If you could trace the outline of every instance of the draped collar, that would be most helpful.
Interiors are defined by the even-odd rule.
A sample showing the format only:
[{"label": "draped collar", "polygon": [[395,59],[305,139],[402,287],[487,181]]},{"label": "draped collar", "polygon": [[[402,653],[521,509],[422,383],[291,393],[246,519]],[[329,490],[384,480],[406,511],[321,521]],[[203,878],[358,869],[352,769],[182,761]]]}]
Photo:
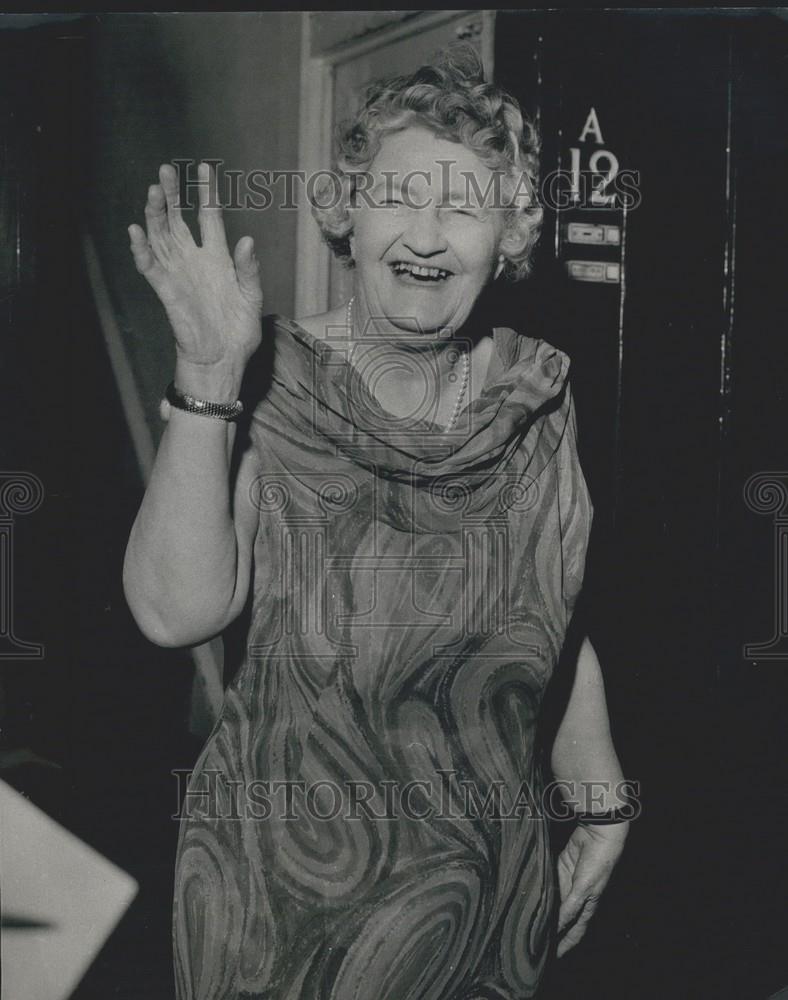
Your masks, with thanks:
[{"label": "draped collar", "polygon": [[318,339],[292,320],[275,315],[268,318],[273,325],[273,363],[267,403],[277,415],[273,429],[296,450],[288,456],[295,466],[317,465],[331,456],[372,472],[378,480],[388,481],[392,507],[406,506],[411,521],[414,487],[445,497],[461,497],[463,512],[486,512],[500,500],[502,484],[535,480],[557,449],[563,427],[544,436],[541,416],[562,408],[569,367],[568,355],[551,345],[503,327],[493,330],[494,349],[482,392],[463,409],[452,432],[418,416],[405,422],[384,410],[368,390],[358,370],[348,362],[346,350],[334,343]]}]

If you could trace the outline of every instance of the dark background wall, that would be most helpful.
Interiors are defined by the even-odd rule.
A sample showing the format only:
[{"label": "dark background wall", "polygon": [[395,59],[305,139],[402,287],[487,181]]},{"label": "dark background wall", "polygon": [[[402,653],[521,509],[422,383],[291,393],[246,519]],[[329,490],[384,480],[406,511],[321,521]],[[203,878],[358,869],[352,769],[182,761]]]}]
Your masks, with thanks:
[{"label": "dark background wall", "polygon": [[[182,652],[170,655],[142,641],[126,609],[120,585],[124,532],[128,531],[141,495],[140,479],[84,274],[80,235],[92,190],[87,182],[90,159],[90,84],[86,27],[80,20],[0,33],[2,94],[3,212],[3,321],[0,339],[0,449],[3,473],[18,469],[37,477],[44,493],[40,508],[13,521],[13,629],[19,640],[44,644],[42,659],[2,659],[0,774],[68,829],[130,873],[140,882],[140,894],[85,980],[78,996],[170,996],[168,906],[175,834],[169,761],[193,759],[194,749],[185,733],[191,666]],[[4,930],[4,947],[12,947],[14,931]],[[14,657],[7,640],[2,653]]]},{"label": "dark background wall", "polygon": [[[566,161],[592,105],[599,115],[606,147],[641,175],[641,202],[635,210],[605,216],[625,231],[624,286],[574,282],[566,276],[565,215],[549,212],[533,280],[499,294],[499,320],[565,348],[572,357],[583,459],[597,510],[586,614],[604,667],[617,744],[628,775],[643,782],[644,812],[586,941],[553,969],[547,997],[764,998],[788,981],[784,951],[788,870],[783,857],[788,808],[785,747],[788,663],[743,655],[743,645],[770,638],[778,598],[774,526],[744,503],[743,486],[754,473],[786,469],[786,227],[786,23],[778,14],[498,14],[495,75],[541,117],[546,171]],[[141,893],[78,990],[78,998],[166,998],[172,995],[169,929],[177,786],[169,771],[189,767],[199,746],[187,731],[191,665],[183,653],[158,649],[141,639],[122,601],[119,566],[142,489],[79,251],[79,233],[88,224],[149,413],[173,367],[168,331],[155,301],[128,262],[125,226],[140,217],[146,188],[160,162],[175,156],[222,157],[230,169],[296,167],[299,39],[297,19],[286,14],[181,16],[112,15],[0,32],[2,133],[0,402],[2,470],[27,469],[44,484],[43,506],[15,522],[15,631],[20,638],[45,643],[43,660],[2,660],[1,775],[141,882]],[[231,239],[250,231],[258,241],[269,310],[291,313],[294,289],[295,213],[236,213],[227,218]],[[21,764],[13,752],[27,749],[57,765]]]},{"label": "dark background wall", "polygon": [[[631,210],[565,207],[549,212],[532,281],[510,290],[506,309],[513,323],[564,348],[571,355],[582,458],[597,512],[587,590],[587,624],[603,663],[616,740],[627,774],[642,781],[644,811],[590,939],[556,970],[555,996],[579,995],[641,997],[764,997],[788,982],[784,952],[788,867],[779,860],[786,829],[788,666],[785,643],[747,659],[744,645],[768,641],[776,628],[775,606],[788,600],[784,579],[777,583],[774,515],[787,498],[784,485],[771,514],[757,514],[743,494],[749,477],[770,470],[786,479],[788,408],[784,383],[788,372],[786,258],[781,239],[788,213],[781,189],[788,160],[788,113],[785,105],[788,23],[778,14],[725,15],[698,11],[591,15],[499,13],[496,26],[496,76],[539,118],[544,139],[543,173],[570,166],[572,146],[579,149],[584,170],[596,148],[613,151],[621,168],[639,171],[638,202]],[[618,225],[621,247],[590,247],[569,243],[564,226],[573,221]],[[603,284],[571,280],[565,262],[576,258],[621,262],[622,282]],[[593,106],[603,139],[580,134]]]}]

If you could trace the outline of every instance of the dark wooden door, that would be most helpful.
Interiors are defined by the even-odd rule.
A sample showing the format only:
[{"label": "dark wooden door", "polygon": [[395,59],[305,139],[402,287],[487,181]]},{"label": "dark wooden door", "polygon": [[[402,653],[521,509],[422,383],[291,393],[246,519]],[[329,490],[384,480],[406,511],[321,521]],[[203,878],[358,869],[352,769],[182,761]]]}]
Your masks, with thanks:
[{"label": "dark wooden door", "polygon": [[[604,667],[616,739],[628,776],[642,781],[644,812],[589,941],[557,967],[556,996],[623,997],[765,997],[788,980],[783,948],[788,867],[781,861],[788,820],[785,722],[788,699],[788,648],[783,640],[745,655],[745,645],[768,642],[787,597],[774,517],[785,504],[788,461],[788,374],[785,179],[788,174],[788,24],[783,15],[647,12],[576,14],[499,12],[496,25],[496,79],[515,93],[542,127],[546,221],[532,280],[506,291],[502,308],[510,324],[569,352],[578,411],[581,456],[595,505],[595,529],[588,574],[587,622]],[[587,194],[617,167],[601,195],[617,194],[612,204],[595,205]],[[579,170],[590,186],[585,199],[571,200]],[[778,473],[775,487],[751,478],[763,472]]]}]

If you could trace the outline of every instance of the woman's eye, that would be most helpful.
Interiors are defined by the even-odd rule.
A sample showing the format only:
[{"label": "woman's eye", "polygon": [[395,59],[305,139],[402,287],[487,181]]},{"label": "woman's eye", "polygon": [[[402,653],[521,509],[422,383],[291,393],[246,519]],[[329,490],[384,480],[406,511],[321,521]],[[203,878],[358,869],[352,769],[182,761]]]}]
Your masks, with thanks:
[{"label": "woman's eye", "polygon": [[382,203],[384,207],[397,207],[403,204],[402,200],[389,198],[390,199],[384,199]]}]

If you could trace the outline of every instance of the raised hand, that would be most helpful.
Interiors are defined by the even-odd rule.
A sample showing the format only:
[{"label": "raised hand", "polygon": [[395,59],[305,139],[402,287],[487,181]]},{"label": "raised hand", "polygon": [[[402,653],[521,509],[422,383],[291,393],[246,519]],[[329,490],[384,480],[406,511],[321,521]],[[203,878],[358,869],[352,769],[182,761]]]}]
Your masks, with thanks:
[{"label": "raised hand", "polygon": [[216,177],[209,165],[203,163],[198,166],[200,247],[196,244],[180,211],[178,180],[174,167],[165,163],[159,170],[160,183],[151,185],[145,210],[147,233],[137,224],[128,228],[135,265],[154,290],[165,308],[175,336],[178,363],[182,368],[198,370],[218,369],[233,373],[232,381],[239,381],[246,363],[260,343],[263,299],[253,241],[249,236],[240,239],[231,258],[216,189]]}]

